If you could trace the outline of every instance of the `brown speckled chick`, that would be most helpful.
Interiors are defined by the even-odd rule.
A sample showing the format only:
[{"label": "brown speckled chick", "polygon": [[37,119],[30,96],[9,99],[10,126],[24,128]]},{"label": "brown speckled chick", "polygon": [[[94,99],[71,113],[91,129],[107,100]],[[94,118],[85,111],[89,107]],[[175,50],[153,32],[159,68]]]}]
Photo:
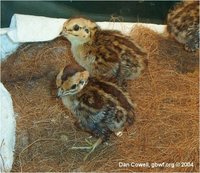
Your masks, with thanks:
[{"label": "brown speckled chick", "polygon": [[91,149],[90,153],[102,142],[108,140],[111,134],[118,136],[122,135],[122,132],[124,128],[133,123],[134,117],[134,107],[127,93],[123,92],[120,87],[112,83],[102,80],[95,78],[89,78],[89,72],[82,67],[75,65],[68,65],[60,71],[57,77],[56,83],[58,88],[58,96],[62,98],[63,104],[70,110],[71,110],[77,120],[78,126],[83,130],[88,132],[99,139],[97,141],[92,147],[77,147],[85,149]]},{"label": "brown speckled chick", "polygon": [[183,1],[185,2],[178,3],[169,13],[167,19],[167,29],[171,36],[177,40],[180,43],[184,44],[186,50],[189,51],[194,51],[199,48],[199,6],[199,1]]},{"label": "brown speckled chick", "polygon": [[140,47],[129,37],[122,34],[121,32],[112,30],[103,30],[94,22],[88,19],[80,17],[72,18],[65,22],[63,28],[62,35],[68,39],[71,43],[71,49],[74,57],[76,61],[88,71],[89,71],[90,75],[98,77],[106,77],[107,79],[112,78],[116,78],[120,85],[125,79],[133,79],[139,77],[143,72],[147,64],[147,55],[144,50]]}]

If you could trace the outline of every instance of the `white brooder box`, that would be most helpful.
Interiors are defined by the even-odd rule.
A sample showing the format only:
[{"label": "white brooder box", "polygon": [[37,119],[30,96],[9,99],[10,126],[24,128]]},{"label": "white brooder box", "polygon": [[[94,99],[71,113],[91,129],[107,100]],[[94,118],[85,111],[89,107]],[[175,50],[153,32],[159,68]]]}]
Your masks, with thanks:
[{"label": "white brooder box", "polygon": [[0,171],[3,172],[8,172],[12,169],[13,159],[14,150],[15,144],[15,135],[16,123],[11,96],[2,83],[0,83],[0,99],[1,97],[0,106]]}]

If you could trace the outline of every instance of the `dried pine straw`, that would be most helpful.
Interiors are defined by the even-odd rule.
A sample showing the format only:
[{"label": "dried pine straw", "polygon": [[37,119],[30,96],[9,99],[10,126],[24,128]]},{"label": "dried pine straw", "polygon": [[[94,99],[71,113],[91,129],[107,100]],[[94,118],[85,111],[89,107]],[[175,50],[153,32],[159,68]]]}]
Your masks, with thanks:
[{"label": "dried pine straw", "polygon": [[[5,85],[12,95],[13,99],[15,112],[17,113],[17,135],[15,159],[12,171],[32,171],[36,172],[49,171],[106,171],[121,172],[125,171],[166,172],[199,172],[199,136],[198,127],[199,123],[198,110],[199,101],[198,96],[198,52],[194,53],[189,53],[183,50],[183,46],[173,41],[144,28],[138,27],[130,34],[134,39],[149,52],[149,66],[144,75],[139,79],[129,82],[129,92],[133,101],[137,104],[136,113],[136,123],[120,138],[112,136],[108,144],[101,145],[93,154],[91,154],[87,161],[83,162],[86,152],[82,151],[76,151],[69,149],[73,146],[82,146],[86,145],[85,138],[90,137],[87,133],[77,130],[73,124],[74,120],[68,110],[64,108],[60,100],[56,99],[52,94],[52,83],[59,68],[72,61],[68,42],[60,38],[50,42],[26,44],[21,47],[17,52],[10,56],[8,60],[2,64],[2,80]],[[163,167],[119,167],[119,162],[129,163],[133,162],[138,163],[163,163],[190,162],[194,165],[181,165],[182,167]],[[93,142],[95,139],[88,139]]]}]

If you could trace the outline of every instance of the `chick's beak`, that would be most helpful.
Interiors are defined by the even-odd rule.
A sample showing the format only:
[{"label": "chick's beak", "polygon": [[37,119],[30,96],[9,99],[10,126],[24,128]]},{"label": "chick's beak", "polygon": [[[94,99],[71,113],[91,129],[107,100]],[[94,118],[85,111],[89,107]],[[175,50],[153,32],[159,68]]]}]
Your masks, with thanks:
[{"label": "chick's beak", "polygon": [[59,35],[59,36],[63,36],[63,31],[61,31]]},{"label": "chick's beak", "polygon": [[59,88],[57,92],[57,98],[61,98],[63,94],[61,89]]}]

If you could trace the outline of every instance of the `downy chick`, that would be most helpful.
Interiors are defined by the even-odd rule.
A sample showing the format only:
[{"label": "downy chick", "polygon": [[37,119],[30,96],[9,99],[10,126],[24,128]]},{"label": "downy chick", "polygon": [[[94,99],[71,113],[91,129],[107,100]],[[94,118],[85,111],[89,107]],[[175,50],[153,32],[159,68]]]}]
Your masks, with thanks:
[{"label": "downy chick", "polygon": [[[88,148],[92,150],[86,157],[100,144],[103,142],[108,140],[111,134],[118,136],[122,135],[123,129],[127,127],[133,123],[134,119],[134,109],[133,104],[130,99],[127,93],[123,92],[117,85],[106,81],[96,79],[98,78],[89,77],[89,72],[82,67],[75,65],[68,65],[60,71],[57,77],[56,82],[57,87],[58,91],[57,95],[61,98],[63,103],[74,115],[77,121],[76,122],[81,129],[88,132],[98,139],[96,143],[91,147]],[[84,149],[89,147],[83,147]]]},{"label": "downy chick", "polygon": [[71,47],[72,53],[76,61],[87,70],[90,74],[92,76],[104,78],[113,78],[117,79],[118,84],[122,84],[124,80],[130,79],[134,79],[140,76],[144,71],[147,65],[147,55],[145,51],[139,46],[129,37],[122,34],[121,32],[113,30],[103,30],[94,22],[88,19],[80,17],[76,17],[68,20],[64,23],[63,29],[61,34],[71,42]]},{"label": "downy chick", "polygon": [[199,21],[199,1],[184,1],[182,2],[177,4],[169,13],[167,19],[167,29],[171,36],[180,43],[184,45],[185,49],[188,51],[194,51],[198,49],[199,47],[199,26],[200,28]]}]

